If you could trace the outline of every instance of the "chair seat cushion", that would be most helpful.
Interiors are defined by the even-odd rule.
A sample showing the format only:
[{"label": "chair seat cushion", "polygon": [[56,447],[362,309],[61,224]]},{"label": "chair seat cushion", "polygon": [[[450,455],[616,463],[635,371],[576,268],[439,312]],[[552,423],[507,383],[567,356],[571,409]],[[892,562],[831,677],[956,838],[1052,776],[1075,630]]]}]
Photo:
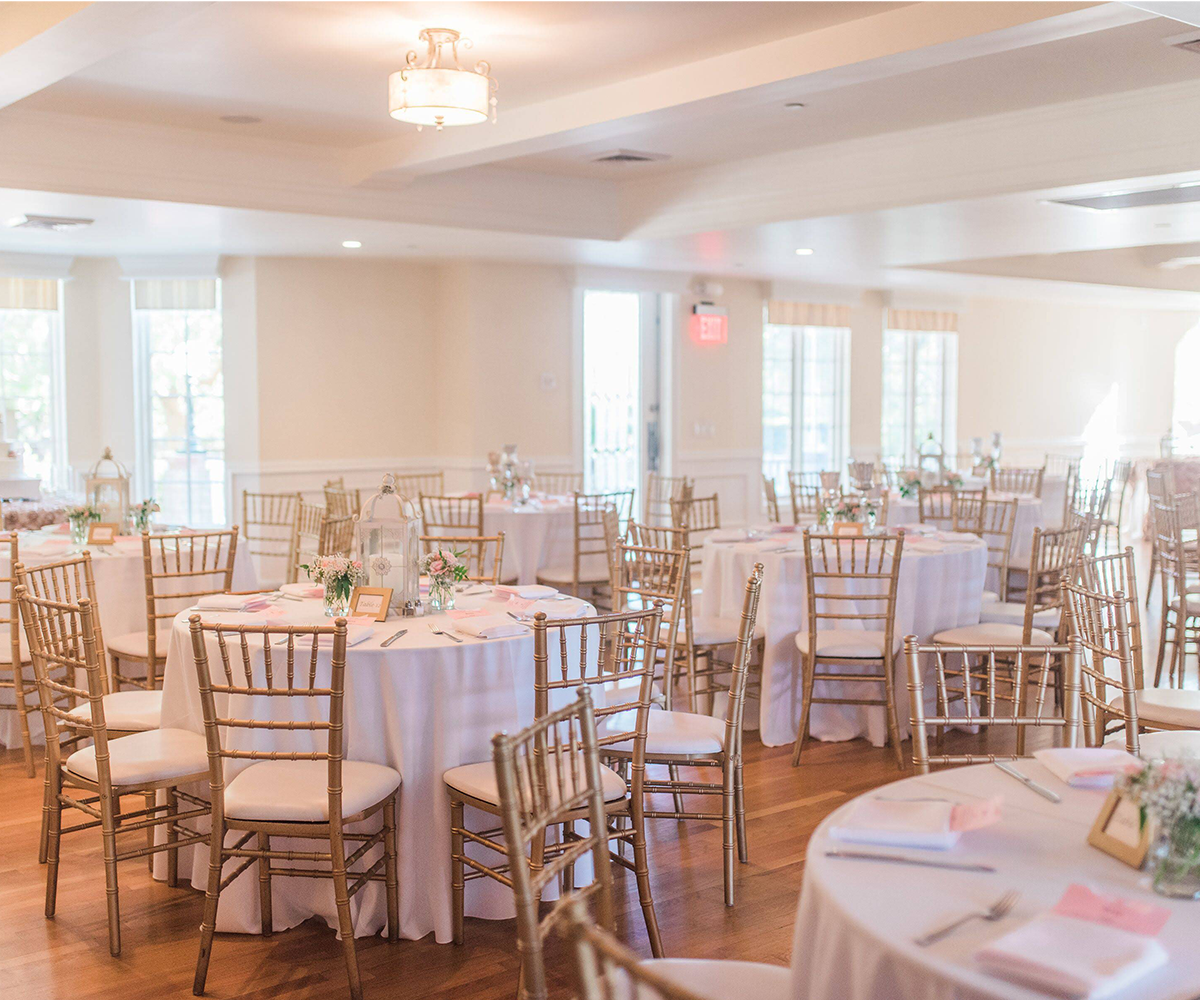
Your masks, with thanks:
[{"label": "chair seat cushion", "polygon": [[[180,729],[155,729],[150,731],[134,733],[108,742],[111,778],[114,785],[134,786],[174,779],[199,779],[208,777],[208,761],[205,737],[197,733]],[[94,745],[72,753],[66,760],[66,770],[92,781],[99,780]]]},{"label": "chair seat cushion", "polygon": [[[609,583],[609,566],[606,558],[601,555],[590,555],[581,558],[579,570],[579,582],[591,584]],[[569,563],[564,565],[539,568],[536,575],[538,580],[553,585],[571,585],[574,581],[574,565]]]},{"label": "chair seat cushion", "polygon": [[[144,631],[123,634],[111,639],[106,637],[105,643],[109,652],[145,660],[147,656],[148,633]],[[169,641],[169,628],[167,632],[161,631],[156,632],[156,658],[165,660]]]},{"label": "chair seat cushion", "polygon": [[[448,787],[472,798],[499,806],[499,795],[494,763],[489,761],[457,766],[445,772],[443,778]],[[611,767],[600,765],[603,794],[606,802],[618,801],[624,798],[627,792],[626,782]],[[554,799],[558,790],[552,782],[550,790]],[[568,796],[574,793],[573,782],[568,789]],[[568,771],[567,780],[573,781]]]},{"label": "chair seat cushion", "polygon": [[997,592],[988,590],[984,590],[982,599],[984,606],[1000,602],[1001,598]]},{"label": "chair seat cushion", "polygon": [[666,958],[642,961],[641,966],[702,997],[723,1000],[736,997],[752,998],[756,1000],[785,1000],[794,997],[791,971],[789,967],[735,960]]},{"label": "chair seat cushion", "polygon": [[[1141,689],[1135,693],[1136,704],[1139,721],[1148,725],[1160,724],[1191,729],[1200,729],[1200,691],[1164,688]],[[1108,702],[1111,708],[1123,710],[1123,697],[1119,696]]]},{"label": "chair seat cushion", "polygon": [[[712,754],[721,752],[724,744],[725,726],[724,719],[695,713],[656,710],[649,713],[646,746],[646,754],[680,755]],[[636,711],[627,711],[608,716],[601,720],[598,729],[600,736],[629,731],[636,727]],[[632,751],[632,741],[607,745],[603,750]]]},{"label": "chair seat cushion", "polygon": [[[936,633],[933,642],[940,644],[963,645],[1019,645],[1023,643],[1023,626],[999,622],[983,622],[977,625],[968,625]],[[1055,639],[1047,632],[1034,627],[1030,639],[1030,645],[1052,645]]]},{"label": "chair seat cushion", "polygon": [[[1183,757],[1200,757],[1200,730],[1163,730],[1158,732],[1142,733],[1138,736],[1139,754],[1142,759],[1169,759]],[[1125,749],[1126,745],[1124,733],[1119,733],[1105,741],[1105,748]]]},{"label": "chair seat cushion", "polygon": [[[6,628],[0,631],[0,664],[11,664],[13,659],[11,637],[11,633]],[[31,662],[26,639],[23,629],[18,633],[18,645],[20,662],[25,663]],[[30,687],[34,686],[31,679]]]},{"label": "chair seat cushion", "polygon": [[[329,818],[328,784],[329,766],[327,760],[270,760],[253,763],[230,781],[225,792],[225,815],[235,819],[292,822],[326,822]],[[355,815],[377,804],[395,792],[401,783],[401,773],[389,767],[371,762],[342,761],[342,817]]]},{"label": "chair seat cushion", "polygon": [[[111,693],[103,697],[103,708],[107,728],[111,731],[138,732],[153,730],[159,727],[162,703],[162,692],[134,690]],[[67,715],[79,719],[85,725],[91,725],[91,710],[89,704],[84,703],[69,711]]]},{"label": "chair seat cushion", "polygon": [[[981,615],[981,623],[1000,623],[1024,626],[1026,606],[1024,602],[998,602],[984,603]],[[1056,607],[1034,611],[1033,622],[1035,627],[1053,632],[1058,628],[1061,617],[1061,608]]]},{"label": "chair seat cushion", "polygon": [[[1200,616],[1200,593],[1188,593],[1185,599],[1187,614]],[[1181,600],[1177,597],[1170,602],[1170,608],[1177,612],[1180,610]]]},{"label": "chair seat cushion", "polygon": [[[844,629],[817,630],[816,652],[818,656],[845,658],[877,658],[883,655],[885,645],[886,635],[883,631]],[[795,641],[801,652],[807,652],[809,647],[809,635],[804,632],[798,632]]]},{"label": "chair seat cushion", "polygon": [[[699,615],[693,617],[693,641],[696,646],[708,646],[727,645],[736,643],[740,629],[741,617],[723,617]],[[765,637],[765,628],[756,620],[754,631],[754,640]]]}]

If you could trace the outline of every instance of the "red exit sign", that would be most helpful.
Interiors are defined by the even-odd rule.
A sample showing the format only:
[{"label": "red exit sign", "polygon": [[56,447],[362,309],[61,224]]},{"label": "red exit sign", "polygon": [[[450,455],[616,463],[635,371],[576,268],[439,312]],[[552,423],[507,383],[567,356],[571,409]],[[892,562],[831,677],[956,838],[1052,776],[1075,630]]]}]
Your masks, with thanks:
[{"label": "red exit sign", "polygon": [[727,344],[728,332],[728,316],[719,314],[707,313],[693,313],[690,318],[690,336],[692,341],[698,345]]}]

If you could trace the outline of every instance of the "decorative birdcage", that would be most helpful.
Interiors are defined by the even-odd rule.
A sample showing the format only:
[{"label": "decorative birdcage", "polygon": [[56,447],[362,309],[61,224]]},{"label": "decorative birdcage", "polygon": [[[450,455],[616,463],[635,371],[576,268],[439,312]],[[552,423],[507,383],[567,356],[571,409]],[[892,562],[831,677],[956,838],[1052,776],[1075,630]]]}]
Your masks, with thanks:
[{"label": "decorative birdcage", "polygon": [[354,552],[362,564],[365,586],[392,589],[389,609],[403,615],[415,615],[420,609],[419,581],[420,573],[420,515],[411,501],[395,492],[395,476],[386,473],[379,492],[369,498],[354,519]]},{"label": "decorative birdcage", "polygon": [[113,456],[111,448],[106,447],[101,457],[89,471],[85,479],[85,501],[98,510],[101,522],[116,523],[126,527],[129,518],[130,500],[130,471]]},{"label": "decorative birdcage", "polygon": [[928,487],[942,484],[945,480],[946,468],[944,451],[939,443],[935,439],[931,431],[920,447],[918,455],[918,464],[923,485]]},{"label": "decorative birdcage", "polygon": [[874,463],[869,461],[857,461],[851,460],[849,464],[849,474],[852,486],[861,492],[866,492],[873,487],[875,470]]}]

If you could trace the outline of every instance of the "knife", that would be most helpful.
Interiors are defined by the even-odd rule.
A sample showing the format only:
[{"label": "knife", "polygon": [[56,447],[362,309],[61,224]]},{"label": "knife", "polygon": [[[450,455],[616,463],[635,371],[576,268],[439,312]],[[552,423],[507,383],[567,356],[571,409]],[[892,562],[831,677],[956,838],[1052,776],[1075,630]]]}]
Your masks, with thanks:
[{"label": "knife", "polygon": [[906,857],[880,853],[857,851],[824,851],[825,857],[860,860],[869,860],[928,867],[977,872],[991,873],[996,872],[995,868],[983,864],[947,862]]},{"label": "knife", "polygon": [[1061,798],[1058,794],[1034,781],[1010,765],[995,760],[997,768],[1026,785],[1030,790],[1052,802],[1061,803]]}]

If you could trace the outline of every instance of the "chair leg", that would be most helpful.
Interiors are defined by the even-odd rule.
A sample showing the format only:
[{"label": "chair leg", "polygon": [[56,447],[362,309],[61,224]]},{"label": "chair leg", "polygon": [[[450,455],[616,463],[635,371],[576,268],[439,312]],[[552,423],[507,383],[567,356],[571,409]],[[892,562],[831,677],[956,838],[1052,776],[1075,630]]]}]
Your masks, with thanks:
[{"label": "chair leg", "polygon": [[736,759],[734,772],[735,792],[736,831],[739,860],[742,863],[748,863],[748,844],[746,832],[745,803],[743,776],[743,763],[740,756]]},{"label": "chair leg", "polygon": [[464,838],[460,831],[464,828],[464,803],[451,798],[451,863],[451,878],[453,921],[453,943],[461,945],[464,941],[464,865],[462,859],[464,848]]},{"label": "chair leg", "polygon": [[803,700],[801,720],[792,758],[792,767],[798,766],[803,748],[808,736],[810,713],[815,681],[815,662],[810,663],[808,656],[802,656],[803,686],[802,696]]},{"label": "chair leg", "polygon": [[1168,642],[1168,616],[1169,612],[1164,608],[1160,626],[1159,644],[1157,656],[1154,686],[1157,688],[1161,685],[1162,674],[1165,660],[1165,653]]},{"label": "chair leg", "polygon": [[[271,870],[271,862],[269,857],[264,856],[259,858],[257,862],[259,881],[259,893],[261,932],[264,937],[271,936],[273,929],[272,883]],[[271,840],[269,834],[260,833],[257,837],[258,848],[263,852],[269,852]]]},{"label": "chair leg", "polygon": [[640,796],[630,796],[630,815],[634,856],[635,877],[637,882],[639,899],[643,913],[653,957],[659,958],[664,956],[661,937],[654,908],[649,874],[645,827],[644,807]]},{"label": "chair leg", "polygon": [[884,655],[883,660],[886,706],[886,716],[889,738],[892,743],[898,768],[903,771],[905,767],[896,707],[894,678],[892,657],[889,652]]},{"label": "chair leg", "polygon": [[28,720],[28,708],[25,698],[23,681],[19,674],[23,667],[18,663],[13,665],[14,683],[14,697],[19,721],[26,771],[28,778],[36,778],[36,770],[32,740]]},{"label": "chair leg", "polygon": [[[573,892],[575,887],[574,877],[575,873],[573,864],[565,867],[561,874],[561,890],[563,895]],[[561,834],[562,844],[566,844],[570,835],[574,834],[574,822],[573,821],[562,824]]]},{"label": "chair leg", "polygon": [[47,767],[45,810],[43,824],[46,835],[46,848],[45,861],[47,865],[45,904],[45,917],[50,918],[55,916],[57,884],[60,852],[62,807],[59,798],[61,791],[61,778],[56,768]]},{"label": "chair leg", "polygon": [[178,885],[178,848],[170,845],[176,844],[178,837],[174,825],[174,818],[178,811],[178,801],[175,787],[169,787],[165,790],[167,822],[166,826],[167,860],[167,885],[173,888]]},{"label": "chair leg", "polygon": [[[684,803],[683,796],[681,792],[676,791],[672,793],[674,809],[678,813],[684,812]],[[672,783],[678,783],[681,779],[678,765],[672,764],[668,764],[668,771],[669,777]]]},{"label": "chair leg", "polygon": [[214,817],[212,830],[210,836],[210,854],[204,913],[202,918],[200,946],[193,988],[194,995],[203,996],[211,953],[219,900],[223,858],[224,826],[223,818]]},{"label": "chair leg", "polygon": [[[156,804],[156,792],[153,791],[144,793],[145,806],[147,810],[153,809]],[[153,826],[149,826],[146,831],[147,839],[147,847],[152,852],[155,845],[155,834],[156,828]],[[154,862],[154,853],[147,853],[148,870],[153,876]],[[156,813],[148,813],[147,818],[152,818]]]},{"label": "chair leg", "polygon": [[396,830],[396,808],[398,803],[394,794],[384,805],[383,816],[386,890],[388,917],[388,940],[392,943],[399,942],[399,909]]},{"label": "chair leg", "polygon": [[50,816],[53,799],[51,784],[51,768],[49,759],[44,759],[44,768],[43,810],[38,859],[40,865],[47,863]]},{"label": "chair leg", "polygon": [[[111,796],[102,795],[100,803],[102,836],[106,885],[106,896],[108,916],[110,952],[114,957],[119,956],[121,951],[119,920],[119,898],[118,894],[115,804]],[[57,845],[54,845],[54,851],[57,856]],[[57,857],[53,865],[57,868]]]},{"label": "chair leg", "polygon": [[723,762],[722,817],[724,899],[726,907],[734,906],[734,885],[735,849],[740,846],[740,838],[737,833],[736,810],[735,802],[736,794],[734,760],[727,754]]},{"label": "chair leg", "polygon": [[331,831],[332,876],[339,927],[347,969],[351,1000],[362,1000],[362,988],[356,950],[353,921],[351,915],[345,859],[345,850],[340,830],[335,827]]}]

